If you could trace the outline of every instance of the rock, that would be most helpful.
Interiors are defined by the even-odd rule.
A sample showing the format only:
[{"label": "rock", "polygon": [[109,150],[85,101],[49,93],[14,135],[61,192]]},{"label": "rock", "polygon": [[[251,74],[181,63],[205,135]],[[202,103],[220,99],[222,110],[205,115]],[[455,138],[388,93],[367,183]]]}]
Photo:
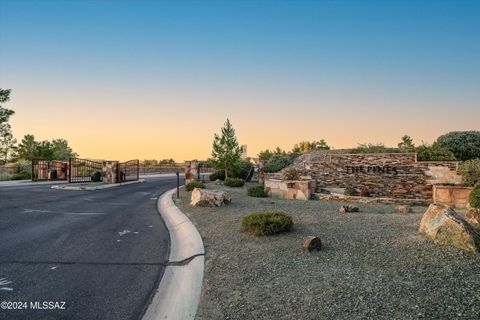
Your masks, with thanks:
[{"label": "rock", "polygon": [[359,208],[357,207],[352,206],[348,205],[343,205],[345,206],[341,206],[339,210],[340,213],[359,212]]},{"label": "rock", "polygon": [[195,188],[192,192],[190,205],[196,207],[196,206],[207,207],[215,207],[230,204],[232,200],[231,196],[227,192],[219,190],[209,190],[205,189]]},{"label": "rock", "polygon": [[465,220],[471,224],[475,227],[480,227],[480,209],[478,209],[472,208],[467,211],[465,215]]},{"label": "rock", "polygon": [[405,214],[409,213],[413,213],[413,211],[411,207],[407,205],[398,205],[395,207],[395,211],[399,213]]},{"label": "rock", "polygon": [[314,250],[319,251],[321,250],[321,239],[318,237],[312,236],[308,236],[303,239],[303,241],[302,250],[305,251],[309,251],[309,252]]},{"label": "rock", "polygon": [[473,251],[480,251],[480,234],[475,231],[473,227],[451,208],[445,205],[437,204],[431,204],[423,216],[419,228],[419,232],[425,234],[437,243],[441,244],[450,245],[464,250]]}]

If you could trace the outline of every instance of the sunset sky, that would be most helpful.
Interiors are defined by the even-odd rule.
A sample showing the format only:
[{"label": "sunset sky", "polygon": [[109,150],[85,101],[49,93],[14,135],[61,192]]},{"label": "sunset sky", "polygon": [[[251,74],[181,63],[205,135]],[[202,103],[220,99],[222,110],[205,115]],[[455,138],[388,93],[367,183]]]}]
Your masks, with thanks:
[{"label": "sunset sky", "polygon": [[254,156],[261,150],[278,146],[289,150],[298,141],[324,139],[335,148],[352,147],[365,142],[380,142],[394,146],[405,133],[411,135],[416,143],[433,141],[439,135],[452,130],[480,130],[480,1],[248,1],[0,1],[0,87],[12,89],[11,101],[7,106],[17,112],[10,121],[17,140],[29,132],[39,139],[66,138],[81,157],[125,160],[133,158],[173,158],[179,161],[210,156],[213,134],[218,131],[228,116],[235,127],[240,143],[248,145],[249,155]]}]

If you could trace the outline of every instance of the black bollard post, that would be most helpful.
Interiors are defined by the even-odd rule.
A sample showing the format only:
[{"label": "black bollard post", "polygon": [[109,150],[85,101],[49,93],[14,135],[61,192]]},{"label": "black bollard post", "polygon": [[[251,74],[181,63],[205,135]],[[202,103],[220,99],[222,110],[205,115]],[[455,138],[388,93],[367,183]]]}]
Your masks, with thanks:
[{"label": "black bollard post", "polygon": [[177,181],[177,189],[176,194],[178,200],[179,197],[179,171],[176,171]]}]

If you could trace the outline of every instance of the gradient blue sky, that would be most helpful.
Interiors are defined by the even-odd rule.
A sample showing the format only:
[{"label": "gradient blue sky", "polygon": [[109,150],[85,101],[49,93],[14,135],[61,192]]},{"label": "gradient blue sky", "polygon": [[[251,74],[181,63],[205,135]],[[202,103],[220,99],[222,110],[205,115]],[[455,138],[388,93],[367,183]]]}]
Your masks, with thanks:
[{"label": "gradient blue sky", "polygon": [[240,143],[246,143],[252,156],[262,149],[278,146],[289,149],[298,141],[324,138],[336,148],[349,147],[364,142],[381,142],[394,146],[403,134],[410,134],[416,142],[431,142],[439,135],[448,131],[480,129],[480,1],[119,1],[16,1],[0,0],[0,87],[13,89],[10,106],[18,113],[11,120],[15,136],[19,139],[30,132],[40,139],[66,137],[81,156],[96,158],[158,158],[173,157],[179,160],[209,157],[213,133],[218,131],[227,116],[234,123]]}]

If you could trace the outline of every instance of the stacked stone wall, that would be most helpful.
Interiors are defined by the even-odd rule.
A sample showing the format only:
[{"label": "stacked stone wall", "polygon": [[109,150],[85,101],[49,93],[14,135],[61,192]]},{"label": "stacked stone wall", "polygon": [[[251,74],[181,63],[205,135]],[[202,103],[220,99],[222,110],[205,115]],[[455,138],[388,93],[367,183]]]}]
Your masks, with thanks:
[{"label": "stacked stone wall", "polygon": [[[353,188],[359,191],[366,188],[376,197],[385,197],[403,199],[417,199],[432,200],[432,185],[437,183],[454,184],[461,184],[461,179],[457,172],[458,162],[417,162],[415,153],[363,154],[353,154],[323,153],[318,156],[312,156],[302,161],[295,161],[293,166],[302,171],[304,175],[310,175],[317,183],[317,192],[321,192],[325,188]],[[267,174],[266,177],[277,178],[282,175],[276,174]]]}]

